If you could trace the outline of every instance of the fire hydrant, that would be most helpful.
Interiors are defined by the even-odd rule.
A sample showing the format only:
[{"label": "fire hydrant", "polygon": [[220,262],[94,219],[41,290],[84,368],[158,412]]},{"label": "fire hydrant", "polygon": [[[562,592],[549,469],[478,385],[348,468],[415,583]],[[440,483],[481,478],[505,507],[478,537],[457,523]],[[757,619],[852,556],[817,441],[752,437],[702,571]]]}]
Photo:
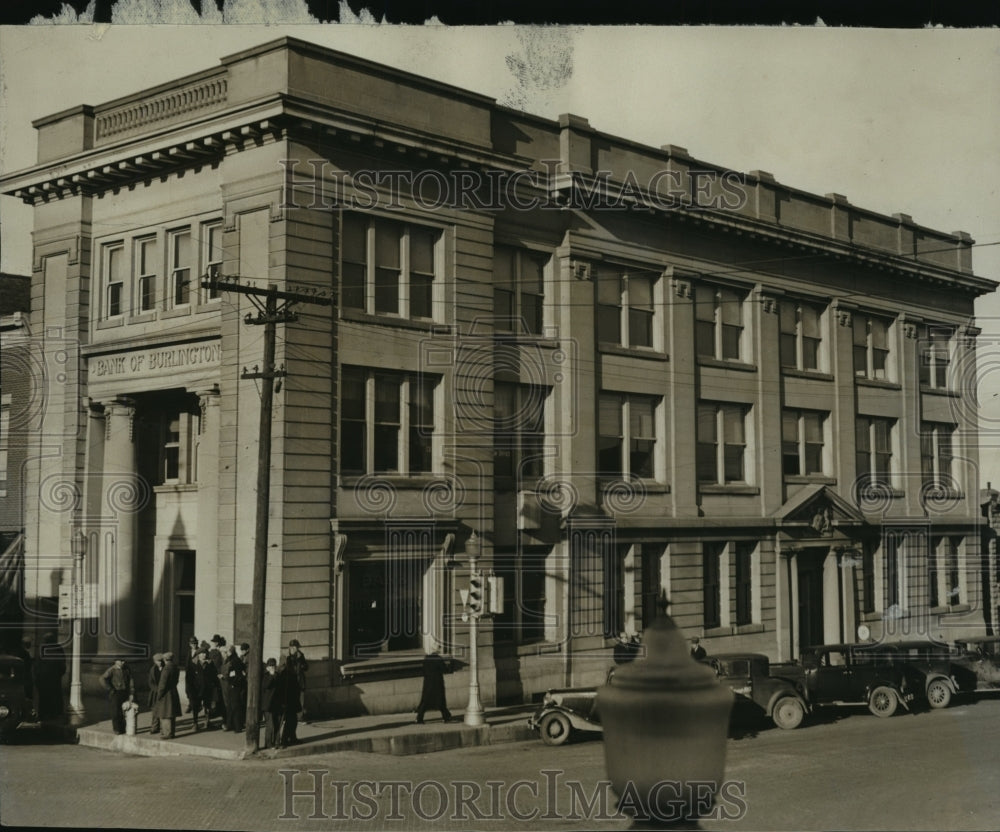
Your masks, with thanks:
[{"label": "fire hydrant", "polygon": [[622,813],[632,815],[639,825],[666,828],[689,823],[710,814],[723,781],[729,717],[733,702],[733,691],[720,685],[714,671],[692,659],[685,636],[665,613],[644,632],[646,658],[619,667],[608,685],[598,690],[598,706],[603,727],[606,769]]},{"label": "fire hydrant", "polygon": [[122,708],[126,725],[126,735],[131,736],[136,735],[137,729],[137,718],[140,708],[135,702],[130,701],[123,704]]}]

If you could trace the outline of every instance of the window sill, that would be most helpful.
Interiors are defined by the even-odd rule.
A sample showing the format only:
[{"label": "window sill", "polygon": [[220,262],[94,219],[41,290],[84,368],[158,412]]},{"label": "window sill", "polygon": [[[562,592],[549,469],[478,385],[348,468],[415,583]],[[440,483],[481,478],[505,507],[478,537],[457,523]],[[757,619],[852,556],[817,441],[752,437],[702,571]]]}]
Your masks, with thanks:
[{"label": "window sill", "polygon": [[833,374],[817,370],[802,370],[797,368],[787,367],[782,367],[782,375],[790,377],[829,382],[833,382],[835,378]]},{"label": "window sill", "polygon": [[425,332],[431,332],[446,329],[450,332],[453,327],[427,319],[415,319],[379,314],[371,314],[353,309],[341,308],[340,313],[340,319],[344,321],[406,329],[410,329]]},{"label": "window sill", "polygon": [[758,369],[757,364],[734,360],[725,360],[706,357],[698,357],[697,362],[699,366],[727,369],[750,373],[756,373]]},{"label": "window sill", "polygon": [[442,483],[449,482],[443,476],[430,474],[410,475],[389,474],[383,475],[351,475],[339,477],[338,488],[351,488],[363,483],[369,485],[376,481],[381,484],[386,484],[398,489],[421,489],[435,483]]},{"label": "window sill", "polygon": [[547,347],[554,349],[559,346],[560,341],[557,338],[541,334],[533,333],[525,333],[505,331],[494,331],[493,336],[494,340],[503,342],[509,344],[525,344],[534,346]]},{"label": "window sill", "polygon": [[639,348],[625,347],[608,343],[599,343],[598,348],[599,353],[663,362],[669,361],[669,356],[664,352],[656,350],[652,348]]},{"label": "window sill", "polygon": [[865,387],[892,390],[901,390],[902,388],[899,383],[886,380],[872,379],[856,376],[855,379],[857,385]]},{"label": "window sill", "polygon": [[764,623],[749,623],[751,624],[740,625],[736,625],[734,633],[738,635],[760,633],[765,632],[766,629]]},{"label": "window sill", "polygon": [[129,324],[140,324],[155,321],[156,319],[156,310],[148,310],[134,315],[129,318]]},{"label": "window sill", "polygon": [[921,495],[924,500],[949,500],[960,501],[965,499],[965,492],[939,487],[935,483],[925,482],[921,491]]},{"label": "window sill", "polygon": [[627,480],[623,478],[598,479],[598,489],[603,493],[610,489],[624,485],[629,488],[644,492],[647,494],[667,494],[671,493],[671,488],[669,484],[663,483],[653,480],[637,478],[631,478]]},{"label": "window sill", "polygon": [[185,305],[180,307],[164,310],[161,314],[161,319],[166,319],[182,317],[190,315],[192,310],[190,305]]},{"label": "window sill", "polygon": [[719,494],[742,495],[759,495],[760,491],[759,487],[745,484],[722,485],[718,484],[705,484],[698,487],[699,493],[712,495]]},{"label": "window sill", "polygon": [[[422,652],[416,654],[408,652],[397,656],[373,658],[341,665],[340,672],[345,679],[352,679],[385,674],[394,677],[404,677],[422,675],[424,655]],[[446,672],[450,672],[454,669],[453,665],[454,659],[450,656],[442,656],[448,667]]]},{"label": "window sill", "polygon": [[98,331],[103,330],[108,330],[123,327],[125,323],[124,316],[115,316],[114,318],[101,320],[97,321],[96,328]]},{"label": "window sill", "polygon": [[194,313],[200,315],[219,312],[221,308],[220,299],[216,298],[217,299],[207,300],[199,304]]},{"label": "window sill", "polygon": [[704,628],[702,637],[707,638],[723,636],[733,636],[735,628],[731,626],[723,627],[718,627]]},{"label": "window sill", "polygon": [[959,392],[948,388],[932,387],[927,385],[921,384],[919,389],[922,394],[941,395],[939,396],[954,398],[960,398],[962,394]]},{"label": "window sill", "polygon": [[198,489],[198,483],[166,483],[158,485],[154,485],[152,489],[154,493],[177,493],[196,492]]},{"label": "window sill", "polygon": [[942,615],[955,614],[962,614],[970,612],[972,609],[972,605],[967,603],[955,604],[957,605],[931,607],[929,611],[932,614]]},{"label": "window sill", "polygon": [[836,485],[837,479],[827,475],[815,474],[813,475],[786,475],[784,478],[785,483],[799,485],[813,484]]}]

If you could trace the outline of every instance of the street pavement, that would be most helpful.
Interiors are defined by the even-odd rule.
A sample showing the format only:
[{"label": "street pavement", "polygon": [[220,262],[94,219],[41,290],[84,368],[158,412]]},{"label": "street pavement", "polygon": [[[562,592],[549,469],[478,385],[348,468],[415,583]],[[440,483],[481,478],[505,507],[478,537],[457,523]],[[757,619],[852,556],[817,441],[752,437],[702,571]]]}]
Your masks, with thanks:
[{"label": "street pavement", "polygon": [[[628,830],[631,821],[614,815],[614,800],[607,788],[600,734],[553,749],[536,740],[404,755],[348,751],[309,753],[309,744],[286,758],[215,759],[201,756],[145,757],[78,746],[44,744],[42,737],[23,730],[0,755],[0,820],[3,824],[79,828],[367,830]],[[925,829],[990,830],[1000,828],[997,749],[1000,745],[1000,698],[987,696],[938,711],[915,711],[880,720],[863,710],[830,712],[790,732],[755,723],[736,724],[728,745],[726,778],[731,787],[725,805],[734,818],[702,821],[703,830]],[[437,733],[450,725],[409,726],[400,715],[398,730]]]}]

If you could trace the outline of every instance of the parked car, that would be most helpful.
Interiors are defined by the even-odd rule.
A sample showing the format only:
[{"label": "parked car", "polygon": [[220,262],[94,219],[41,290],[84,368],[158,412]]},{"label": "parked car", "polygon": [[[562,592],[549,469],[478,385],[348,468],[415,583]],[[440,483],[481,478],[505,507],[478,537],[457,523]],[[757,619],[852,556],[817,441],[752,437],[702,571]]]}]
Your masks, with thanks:
[{"label": "parked car", "polygon": [[592,731],[603,731],[597,709],[597,688],[568,688],[547,690],[538,709],[528,720],[529,728],[538,731],[543,742],[548,745],[557,746],[567,742],[575,730]]},{"label": "parked car", "polygon": [[984,636],[959,639],[955,642],[958,654],[953,660],[954,665],[971,675],[974,680],[976,690],[1000,690],[1000,636]]},{"label": "parked car", "polygon": [[883,645],[895,651],[899,661],[903,664],[915,694],[921,693],[931,708],[944,708],[949,705],[953,696],[962,693],[970,693],[976,689],[976,676],[974,672],[958,663],[959,651],[947,644],[929,641],[903,641]]},{"label": "parked car", "polygon": [[798,689],[794,680],[770,673],[770,663],[767,655],[752,653],[729,653],[710,656],[707,661],[715,670],[722,684],[728,685],[737,696],[737,702],[748,702],[761,711],[781,729],[794,729],[800,725],[809,709],[807,702]]},{"label": "parked car", "polygon": [[[800,669],[801,679],[793,679],[811,708],[830,706],[866,705],[873,714],[882,718],[892,716],[899,706],[907,707],[914,697],[907,670],[895,651],[880,644],[831,644],[811,647],[803,651]],[[793,672],[794,665],[784,664],[777,669],[786,677]]]},{"label": "parked car", "polygon": [[0,742],[5,742],[22,721],[29,707],[25,691],[25,677],[26,669],[24,661],[18,657],[6,654],[0,654]]}]

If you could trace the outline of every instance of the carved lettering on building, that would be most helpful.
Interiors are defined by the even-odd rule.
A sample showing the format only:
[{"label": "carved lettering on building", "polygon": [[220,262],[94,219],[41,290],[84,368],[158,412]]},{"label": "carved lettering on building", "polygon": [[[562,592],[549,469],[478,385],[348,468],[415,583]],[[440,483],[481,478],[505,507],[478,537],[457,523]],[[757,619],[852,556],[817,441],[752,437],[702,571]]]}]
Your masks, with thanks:
[{"label": "carved lettering on building", "polygon": [[134,351],[122,354],[94,357],[89,360],[89,372],[92,378],[104,378],[122,376],[143,376],[162,373],[190,367],[217,366],[221,359],[221,346],[218,342]]}]

